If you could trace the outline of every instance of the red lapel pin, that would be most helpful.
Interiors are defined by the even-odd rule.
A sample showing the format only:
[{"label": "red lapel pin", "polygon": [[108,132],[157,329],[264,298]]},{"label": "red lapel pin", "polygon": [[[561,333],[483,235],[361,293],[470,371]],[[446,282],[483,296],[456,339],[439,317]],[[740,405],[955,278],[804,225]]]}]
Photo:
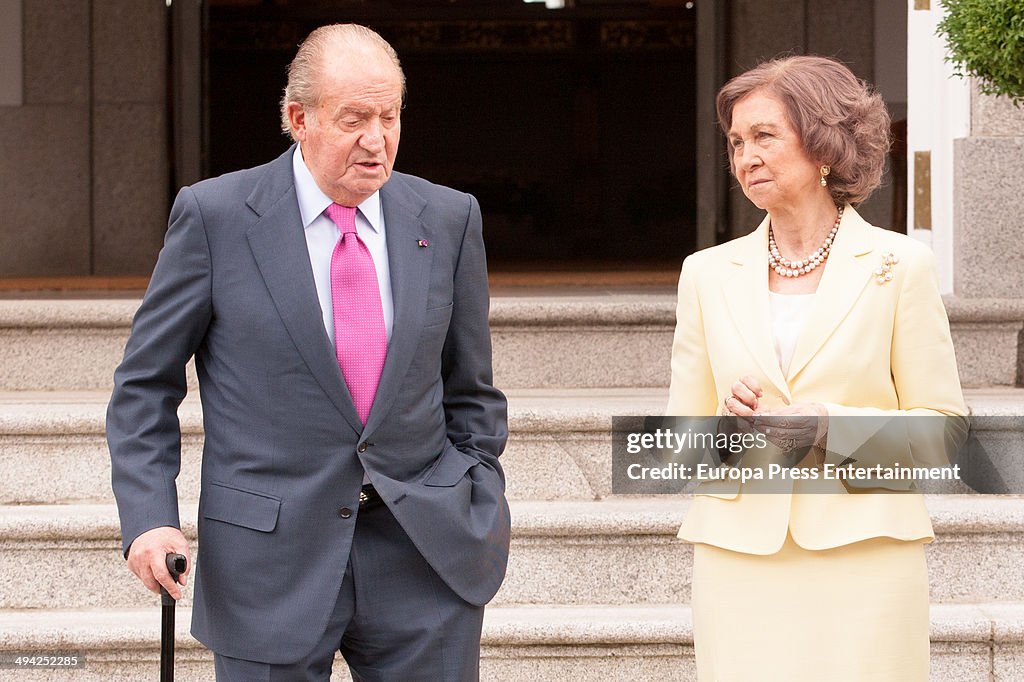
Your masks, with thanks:
[{"label": "red lapel pin", "polygon": [[417,243],[419,247],[424,248],[428,247],[429,245],[427,240],[423,239],[419,239]]}]

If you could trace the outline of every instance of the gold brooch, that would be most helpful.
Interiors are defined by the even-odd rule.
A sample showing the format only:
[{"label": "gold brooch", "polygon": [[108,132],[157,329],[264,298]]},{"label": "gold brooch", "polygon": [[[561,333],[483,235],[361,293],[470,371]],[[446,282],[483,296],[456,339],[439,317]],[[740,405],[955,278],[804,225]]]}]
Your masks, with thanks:
[{"label": "gold brooch", "polygon": [[882,265],[874,271],[875,278],[878,284],[885,284],[893,279],[893,266],[899,262],[899,258],[894,253],[890,253],[882,258]]}]

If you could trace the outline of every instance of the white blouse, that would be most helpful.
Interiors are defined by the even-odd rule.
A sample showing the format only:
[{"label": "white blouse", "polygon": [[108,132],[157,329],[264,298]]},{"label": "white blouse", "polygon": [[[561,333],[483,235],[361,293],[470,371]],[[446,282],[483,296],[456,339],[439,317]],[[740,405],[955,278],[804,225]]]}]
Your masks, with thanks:
[{"label": "white blouse", "polygon": [[797,342],[804,328],[813,300],[814,294],[781,294],[769,291],[769,298],[772,329],[776,353],[783,375],[787,374]]}]

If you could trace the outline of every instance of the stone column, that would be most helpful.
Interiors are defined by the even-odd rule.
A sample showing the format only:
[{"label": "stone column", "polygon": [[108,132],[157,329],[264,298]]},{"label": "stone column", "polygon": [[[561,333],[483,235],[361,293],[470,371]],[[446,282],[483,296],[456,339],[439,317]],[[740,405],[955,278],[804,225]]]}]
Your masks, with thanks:
[{"label": "stone column", "polygon": [[162,244],[167,222],[169,181],[167,115],[167,12],[164,2],[129,0],[93,0],[92,24],[93,112],[92,140],[93,196],[93,274],[106,276],[149,275]]},{"label": "stone column", "polygon": [[954,295],[948,302],[954,328],[971,324],[973,341],[968,357],[959,359],[971,365],[975,385],[1024,385],[1022,369],[1024,314],[1024,218],[1021,211],[1021,201],[1024,194],[1024,108],[1014,106],[1009,100],[980,94],[976,86],[972,88],[970,136],[954,141],[955,158]]}]

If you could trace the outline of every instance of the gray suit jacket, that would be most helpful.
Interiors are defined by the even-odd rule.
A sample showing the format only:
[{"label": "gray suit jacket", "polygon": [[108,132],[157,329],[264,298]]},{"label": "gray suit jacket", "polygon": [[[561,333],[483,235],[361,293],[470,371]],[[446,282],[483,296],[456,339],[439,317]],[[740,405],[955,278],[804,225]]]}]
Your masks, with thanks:
[{"label": "gray suit jacket", "polygon": [[426,560],[458,595],[475,605],[487,603],[501,584],[507,563],[510,521],[499,457],[507,440],[506,399],[492,384],[488,291],[479,206],[473,197],[396,172],[381,189],[395,310],[394,326],[376,398],[365,428],[361,425],[322,322],[294,187],[291,160],[292,149],[271,163],[182,188],[173,206],[165,244],[133,326],[107,414],[107,432],[125,553],[136,536],[157,526],[179,526],[176,480],[180,463],[180,429],[175,411],[186,393],[185,364],[194,354],[200,382],[205,428],[193,634],[213,650],[231,657],[276,663],[292,662],[308,651],[323,632],[343,578],[357,515],[342,518],[341,508],[356,510],[364,471]]}]

